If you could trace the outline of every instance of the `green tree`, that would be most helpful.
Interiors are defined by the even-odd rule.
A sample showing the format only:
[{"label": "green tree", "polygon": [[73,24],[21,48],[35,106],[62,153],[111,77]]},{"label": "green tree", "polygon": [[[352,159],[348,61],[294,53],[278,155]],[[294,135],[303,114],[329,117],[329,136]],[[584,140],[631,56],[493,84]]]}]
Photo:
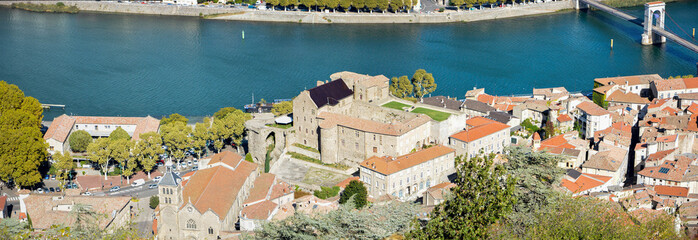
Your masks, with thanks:
[{"label": "green tree", "polygon": [[523,127],[523,129],[526,131],[531,135],[534,133],[539,131],[540,129],[537,125],[533,123],[533,122],[529,117],[519,124]]},{"label": "green tree", "polygon": [[86,151],[87,147],[92,141],[93,140],[91,136],[87,131],[83,130],[79,130],[74,132],[69,136],[70,147],[73,152],[82,152]]},{"label": "green tree", "polygon": [[389,4],[389,0],[377,0],[377,6],[380,10],[381,8],[382,13],[384,13],[388,10]]},{"label": "green tree", "polygon": [[160,122],[160,125],[164,125],[168,124],[172,122],[181,122],[185,124],[185,126],[188,122],[188,119],[185,117],[177,113],[173,113],[175,114],[172,114],[168,117],[163,117]]},{"label": "green tree", "polygon": [[[404,0],[390,0],[389,6],[395,13],[399,12],[399,9],[404,6],[403,1]],[[392,78],[395,79],[395,77]]]},{"label": "green tree", "polygon": [[276,116],[285,115],[291,113],[293,110],[293,106],[291,101],[285,101],[273,105],[271,112]]},{"label": "green tree", "polygon": [[250,153],[248,152],[245,156],[245,160],[249,162],[254,163],[253,159]]},{"label": "green tree", "polygon": [[313,195],[321,199],[326,199],[332,197],[337,196],[340,190],[340,187],[338,186],[329,187],[321,186],[321,190],[318,190],[314,191]]},{"label": "green tree", "polygon": [[312,12],[312,6],[316,4],[316,0],[300,0],[300,4],[301,4],[307,7],[309,12]]},{"label": "green tree", "polygon": [[166,125],[161,125],[161,131],[163,142],[167,147],[167,151],[169,152],[169,156],[177,161],[177,169],[180,165],[179,163],[185,156],[185,151],[191,147],[191,142],[190,135],[192,131],[191,127],[187,126],[182,122],[173,122]]},{"label": "green tree", "polygon": [[366,1],[368,0],[353,0],[352,3],[352,5],[358,10],[356,11],[360,13],[362,9],[364,9],[366,6]]},{"label": "green tree", "polygon": [[339,0],[339,6],[347,13],[349,12],[352,5],[352,0]]},{"label": "green tree", "polygon": [[378,7],[378,0],[363,0],[365,4],[366,8],[368,8],[370,12],[371,14],[375,8]]},{"label": "green tree", "polygon": [[266,3],[270,5],[272,10],[273,11],[275,7],[276,6],[280,4],[280,0],[267,0]]},{"label": "green tree", "polygon": [[[360,209],[367,205],[367,191],[365,186],[360,181],[356,180],[352,180],[347,186],[340,196],[339,203],[342,204],[348,203],[349,199],[353,199],[354,205],[355,208]],[[356,196],[353,198],[351,197]]]},{"label": "green tree", "polygon": [[73,160],[73,157],[69,154],[71,153],[66,152],[65,154],[57,153],[52,156],[55,163],[53,164],[54,168],[58,171],[57,178],[58,180],[62,182],[70,178],[70,173],[76,168],[76,164]]},{"label": "green tree", "polygon": [[292,0],[279,0],[279,5],[284,7],[284,11],[287,11],[287,8],[292,5],[296,1]]},{"label": "green tree", "polygon": [[130,177],[133,173],[132,171],[135,164],[131,155],[132,142],[128,139],[124,139],[121,137],[114,139],[110,137],[110,141],[107,150],[108,148],[110,158],[118,163],[121,169],[121,175],[127,177],[130,184]]},{"label": "green tree", "polygon": [[92,161],[98,164],[104,173],[105,180],[107,180],[107,175],[109,164],[111,158],[110,155],[109,144],[110,142],[108,138],[100,138],[89,144],[87,148],[88,158]]},{"label": "green tree", "polygon": [[421,99],[424,96],[434,91],[435,91],[437,85],[435,84],[434,79],[431,73],[427,73],[424,69],[418,69],[414,74],[411,80],[414,87],[414,94],[416,97]]},{"label": "green tree", "polygon": [[0,81],[0,179],[7,183],[13,183],[22,187],[33,186],[41,181],[41,175],[39,171],[39,166],[46,161],[48,155],[47,150],[47,145],[40,130],[43,110],[40,103],[35,98],[29,97],[25,97],[23,92],[15,85]]},{"label": "green tree", "polygon": [[456,158],[457,176],[454,182],[457,186],[453,188],[451,196],[444,202],[436,206],[429,216],[429,221],[423,225],[417,221],[413,223],[414,230],[407,234],[407,238],[430,239],[488,239],[488,227],[502,218],[510,211],[515,200],[513,193],[514,189],[515,179],[505,174],[505,169],[500,165],[493,166],[494,155],[474,157],[464,161],[461,156]]},{"label": "green tree", "polygon": [[394,77],[391,79],[391,83],[389,87],[390,92],[396,97],[401,98],[411,97],[414,87],[412,83],[407,77],[408,76],[401,76],[400,78]]},{"label": "green tree", "polygon": [[244,127],[244,122],[251,119],[251,115],[247,113],[242,112],[241,110],[235,109],[236,110],[231,112],[222,119],[214,119],[213,124],[211,128],[212,133],[215,138],[214,142],[214,146],[219,152],[223,144],[226,140],[230,140],[238,146],[238,151],[244,135],[245,125]]},{"label": "green tree", "polygon": [[326,0],[323,2],[325,2],[327,7],[332,8],[333,12],[336,12],[336,10],[339,6],[340,0]]},{"label": "green tree", "polygon": [[475,4],[477,3],[477,0],[463,0],[464,4],[468,7],[468,9],[472,8],[474,5]]},{"label": "green tree", "polygon": [[224,107],[226,108],[221,108],[220,110],[215,113],[214,112],[213,118],[218,119],[222,119],[230,113],[231,113],[237,110],[236,108],[232,107]]},{"label": "green tree", "polygon": [[131,137],[125,130],[120,127],[116,127],[118,128],[116,129],[110,133],[109,138],[111,140],[118,140],[122,139],[129,140],[131,139]]},{"label": "green tree", "polygon": [[149,207],[152,209],[156,209],[159,204],[159,197],[156,195],[152,196],[151,196],[149,200]]},{"label": "green tree", "polygon": [[142,167],[145,172],[147,172],[149,180],[151,178],[150,174],[155,166],[156,164],[156,159],[158,159],[160,154],[164,154],[164,149],[162,149],[162,137],[156,132],[149,132],[140,135],[140,140],[135,145],[133,150],[133,154]]},{"label": "green tree", "polygon": [[450,0],[450,4],[457,7],[458,9],[459,11],[460,9],[460,8],[464,3],[465,5],[466,0]]},{"label": "green tree", "polygon": [[203,153],[207,147],[207,142],[213,138],[212,134],[209,130],[210,122],[210,118],[204,118],[204,122],[200,123],[196,123],[194,130],[192,133],[192,147],[194,147],[198,157],[201,157]]}]

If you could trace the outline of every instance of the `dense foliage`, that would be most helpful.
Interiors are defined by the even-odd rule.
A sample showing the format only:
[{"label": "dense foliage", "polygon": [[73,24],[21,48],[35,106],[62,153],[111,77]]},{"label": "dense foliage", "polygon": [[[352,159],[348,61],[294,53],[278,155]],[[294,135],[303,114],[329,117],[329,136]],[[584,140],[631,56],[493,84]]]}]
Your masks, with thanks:
[{"label": "dense foliage", "polygon": [[60,152],[53,155],[52,157],[55,162],[53,165],[57,172],[57,180],[63,181],[69,179],[71,172],[76,168],[76,164],[73,159],[69,152],[62,154]]},{"label": "dense foliage", "polygon": [[177,113],[173,113],[175,114],[172,114],[168,117],[163,117],[160,122],[160,125],[165,125],[174,122],[181,122],[185,124],[185,126],[188,122],[188,119],[185,117]]},{"label": "dense foliage", "polygon": [[315,216],[311,216],[297,212],[293,215],[283,220],[266,223],[260,229],[255,232],[254,238],[261,239],[383,239],[395,233],[404,233],[408,229],[411,220],[417,211],[418,206],[410,203],[393,202],[381,205],[374,205],[369,208],[365,208],[362,210],[355,210],[350,199],[349,204],[340,205],[339,209],[330,212],[326,214],[319,214]]},{"label": "dense foliage", "polygon": [[539,131],[540,129],[537,125],[533,123],[533,122],[529,117],[522,122],[520,124],[525,131],[528,132],[529,135],[531,135],[534,133]]},{"label": "dense foliage", "polygon": [[79,13],[79,9],[76,5],[70,6],[66,6],[63,2],[59,2],[54,5],[50,4],[45,4],[23,3],[12,3],[11,8],[19,9],[36,12],[46,12],[67,13]]},{"label": "dense foliage", "polygon": [[608,102],[605,100],[606,98],[605,94],[599,93],[595,91],[592,94],[592,99],[594,103],[601,107],[606,108],[608,107]]},{"label": "dense foliage", "polygon": [[293,105],[291,101],[285,101],[283,102],[282,102],[274,104],[271,110],[272,113],[276,116],[285,115],[291,113],[293,110]]},{"label": "dense foliage", "polygon": [[131,138],[131,137],[123,128],[119,127],[118,126],[115,130],[110,133],[109,138],[113,140],[123,139],[126,140],[130,140]]},{"label": "dense foliage", "polygon": [[328,198],[337,196],[340,190],[340,187],[338,186],[329,187],[321,186],[321,190],[317,190],[313,192],[314,196],[315,196],[321,199],[326,199]]},{"label": "dense foliage", "polygon": [[149,198],[149,207],[152,209],[156,209],[159,204],[159,199],[158,195],[154,195]]},{"label": "dense foliage", "polygon": [[514,190],[516,179],[507,174],[503,166],[493,164],[494,155],[487,155],[464,160],[460,156],[456,158],[457,177],[454,182],[457,186],[451,189],[450,197],[444,202],[436,206],[429,215],[429,220],[425,223],[416,221],[412,224],[414,229],[407,234],[407,238],[428,239],[483,239],[488,238],[489,234],[488,230],[489,226],[497,222],[509,213],[516,201]]},{"label": "dense foliage", "polygon": [[82,152],[86,151],[87,147],[92,141],[93,140],[91,136],[87,131],[83,130],[77,130],[70,135],[69,139],[70,147],[73,152]]},{"label": "dense foliage", "polygon": [[409,80],[407,76],[402,76],[398,78],[394,76],[391,80],[389,88],[391,94],[396,97],[406,99],[413,97],[420,98],[435,91],[437,86],[434,79],[432,74],[427,72],[423,69],[418,69]]},{"label": "dense foliage", "polygon": [[368,196],[366,187],[360,181],[356,180],[349,181],[349,183],[341,194],[340,196],[339,203],[342,204],[349,203],[351,198],[353,200],[352,202],[355,208],[360,209],[368,204],[367,197]]},{"label": "dense foliage", "polygon": [[327,9],[331,9],[335,11],[340,8],[346,12],[348,12],[353,9],[358,12],[373,12],[375,9],[383,12],[389,11],[396,12],[409,11],[412,7],[418,3],[417,0],[269,0],[265,2],[272,7],[277,6],[286,10],[289,8],[300,6],[302,5],[311,11],[315,11]]},{"label": "dense foliage", "polygon": [[0,179],[6,183],[15,184],[24,187],[29,187],[41,182],[41,175],[38,168],[47,160],[47,145],[40,130],[43,110],[38,100],[32,97],[25,97],[24,93],[15,85],[0,81]]}]

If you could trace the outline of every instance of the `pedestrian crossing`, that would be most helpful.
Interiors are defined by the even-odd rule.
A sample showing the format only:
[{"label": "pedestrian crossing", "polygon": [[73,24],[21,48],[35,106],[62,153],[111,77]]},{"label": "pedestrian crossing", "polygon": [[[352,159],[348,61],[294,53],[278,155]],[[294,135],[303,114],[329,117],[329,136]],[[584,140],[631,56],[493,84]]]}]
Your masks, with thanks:
[{"label": "pedestrian crossing", "polygon": [[8,196],[7,201],[19,201],[19,197],[9,197]]}]

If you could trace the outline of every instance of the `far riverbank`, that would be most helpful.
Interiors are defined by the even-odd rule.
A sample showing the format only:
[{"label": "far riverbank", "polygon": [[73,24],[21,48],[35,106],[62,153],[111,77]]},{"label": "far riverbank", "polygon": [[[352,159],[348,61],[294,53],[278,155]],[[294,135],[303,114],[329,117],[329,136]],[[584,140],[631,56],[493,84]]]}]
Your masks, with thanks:
[{"label": "far riverbank", "polygon": [[347,13],[315,12],[256,10],[252,9],[206,7],[156,4],[124,3],[96,1],[0,1],[0,6],[8,6],[14,3],[31,3],[54,4],[61,2],[71,6],[75,5],[82,11],[109,13],[185,16],[204,17],[209,19],[243,21],[303,23],[321,23],[325,24],[334,23],[362,24],[367,23],[434,23],[469,22],[554,13],[563,10],[573,8],[573,1],[565,0],[566,1],[546,2],[491,8],[486,7],[481,10],[457,11],[450,10],[440,13],[436,12],[432,13]]}]

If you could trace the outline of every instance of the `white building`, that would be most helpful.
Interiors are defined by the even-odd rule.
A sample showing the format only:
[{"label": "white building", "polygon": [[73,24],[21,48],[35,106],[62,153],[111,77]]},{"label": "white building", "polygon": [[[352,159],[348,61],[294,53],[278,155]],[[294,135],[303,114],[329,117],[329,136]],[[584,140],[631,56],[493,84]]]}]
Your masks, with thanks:
[{"label": "white building", "polygon": [[591,102],[587,102],[583,102],[577,105],[577,111],[574,111],[574,115],[577,120],[581,126],[582,133],[587,139],[594,137],[594,132],[608,128],[612,125],[612,120],[610,116],[610,112]]},{"label": "white building", "polygon": [[464,131],[451,135],[449,142],[449,146],[455,149],[457,155],[462,155],[466,158],[475,156],[481,153],[485,154],[494,153],[501,153],[505,147],[509,146],[511,142],[510,137],[510,126],[501,123],[493,120],[482,117],[470,118],[466,123],[467,127]]}]

